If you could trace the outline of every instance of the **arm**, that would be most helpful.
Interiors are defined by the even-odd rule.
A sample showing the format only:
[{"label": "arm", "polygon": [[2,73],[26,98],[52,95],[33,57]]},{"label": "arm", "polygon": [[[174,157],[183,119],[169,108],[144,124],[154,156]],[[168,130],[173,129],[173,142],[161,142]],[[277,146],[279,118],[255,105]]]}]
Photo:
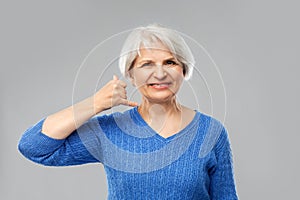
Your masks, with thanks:
[{"label": "arm", "polygon": [[98,161],[88,152],[82,143],[76,129],[95,115],[114,106],[122,104],[127,105],[134,106],[137,104],[127,100],[125,88],[126,84],[118,79],[114,75],[114,79],[109,82],[94,95],[76,104],[47,117],[48,118],[42,120],[32,127],[26,130],[21,139],[18,146],[19,150],[24,156],[33,161],[41,164],[59,166],[81,164]]},{"label": "arm", "polygon": [[210,193],[213,200],[236,200],[238,199],[235,186],[233,168],[232,154],[229,140],[227,132],[224,127],[216,145],[214,148],[215,160],[215,164],[210,173],[211,180],[210,187]]},{"label": "arm", "polygon": [[52,138],[42,133],[41,130],[45,119],[43,119],[36,124],[25,131],[20,140],[18,147],[20,152],[27,158],[32,161],[43,165],[50,166],[60,166],[77,165],[81,164],[99,162],[96,158],[91,155],[81,141],[76,130],[65,139],[58,139]]},{"label": "arm", "polygon": [[42,127],[42,133],[52,138],[59,139],[63,139],[67,137],[89,119],[95,115],[101,112],[110,108],[121,104],[131,106],[135,106],[138,104],[127,100],[126,91],[126,83],[119,80],[115,75],[112,81],[110,81],[94,95],[76,104],[47,117]]}]

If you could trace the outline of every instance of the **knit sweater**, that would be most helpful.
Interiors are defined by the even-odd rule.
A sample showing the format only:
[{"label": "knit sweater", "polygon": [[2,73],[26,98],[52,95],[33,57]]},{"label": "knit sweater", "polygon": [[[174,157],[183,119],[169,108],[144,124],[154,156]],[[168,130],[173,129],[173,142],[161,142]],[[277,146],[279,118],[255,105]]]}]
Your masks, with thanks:
[{"label": "knit sweater", "polygon": [[238,199],[235,188],[231,150],[227,132],[225,128],[218,120],[197,111],[193,119],[184,129],[169,137],[163,137],[153,130],[142,118],[135,107],[122,113],[116,113],[94,117],[90,119],[65,139],[53,139],[42,133],[41,129],[45,119],[41,120],[36,124],[25,131],[19,142],[19,151],[27,158],[34,162],[48,166],[58,166],[79,165],[89,163],[99,163],[103,164],[107,177],[108,191],[108,200],[134,199],[161,200],[197,200],[233,200]]}]

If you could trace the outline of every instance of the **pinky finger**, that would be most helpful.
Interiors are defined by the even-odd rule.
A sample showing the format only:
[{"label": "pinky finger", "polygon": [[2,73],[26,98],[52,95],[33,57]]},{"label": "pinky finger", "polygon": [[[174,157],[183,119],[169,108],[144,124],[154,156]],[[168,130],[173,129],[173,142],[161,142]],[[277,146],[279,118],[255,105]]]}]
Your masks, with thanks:
[{"label": "pinky finger", "polygon": [[137,106],[139,104],[136,102],[130,101],[126,99],[124,99],[122,104],[125,105],[133,107]]}]

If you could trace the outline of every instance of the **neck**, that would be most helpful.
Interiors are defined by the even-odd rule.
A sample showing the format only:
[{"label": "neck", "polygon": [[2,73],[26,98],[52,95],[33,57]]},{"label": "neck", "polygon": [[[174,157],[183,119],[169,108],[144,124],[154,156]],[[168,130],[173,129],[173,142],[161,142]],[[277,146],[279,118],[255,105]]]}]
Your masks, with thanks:
[{"label": "neck", "polygon": [[145,120],[151,123],[154,120],[166,119],[166,117],[175,116],[177,116],[181,114],[181,109],[182,111],[181,105],[176,101],[175,97],[170,100],[171,101],[156,103],[158,102],[152,102],[144,98],[143,97],[142,102],[138,110],[141,115]]}]

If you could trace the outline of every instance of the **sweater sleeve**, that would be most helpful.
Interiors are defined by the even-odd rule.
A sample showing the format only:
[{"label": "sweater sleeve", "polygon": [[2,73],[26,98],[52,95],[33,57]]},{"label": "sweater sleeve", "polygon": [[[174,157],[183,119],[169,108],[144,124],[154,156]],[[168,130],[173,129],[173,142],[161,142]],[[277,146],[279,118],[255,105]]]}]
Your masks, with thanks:
[{"label": "sweater sleeve", "polygon": [[213,200],[237,200],[238,198],[236,191],[234,178],[232,153],[228,136],[226,129],[223,126],[223,128],[217,143],[214,148],[215,160],[215,164],[213,168],[210,172],[210,176],[211,180],[210,185],[210,194]]},{"label": "sweater sleeve", "polygon": [[33,162],[47,166],[59,166],[80,165],[82,164],[100,162],[92,156],[83,144],[76,130],[69,136],[65,139],[55,139],[48,136],[41,132],[42,126],[45,120],[46,119],[41,119],[38,123],[31,127],[26,130],[19,141],[18,148],[22,155]]}]

